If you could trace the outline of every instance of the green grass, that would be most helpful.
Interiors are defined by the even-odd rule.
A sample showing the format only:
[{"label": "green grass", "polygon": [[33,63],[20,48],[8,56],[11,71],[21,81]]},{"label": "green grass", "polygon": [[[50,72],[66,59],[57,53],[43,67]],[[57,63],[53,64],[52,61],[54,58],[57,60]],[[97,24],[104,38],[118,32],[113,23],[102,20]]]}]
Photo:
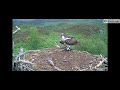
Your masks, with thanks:
[{"label": "green grass", "polygon": [[[17,32],[16,35],[13,36],[13,40],[15,41],[15,48],[13,49],[13,53],[16,54],[19,50],[20,47],[22,47],[26,50],[30,50],[33,49],[33,50],[37,49],[50,48],[55,47],[56,43],[59,44],[60,33],[63,32],[68,35],[73,36],[79,41],[80,41],[80,45],[72,46],[74,50],[88,51],[89,53],[96,54],[101,54],[107,57],[108,52],[107,51],[108,45],[107,47],[108,42],[107,25],[96,25],[98,26],[92,25],[87,26],[85,25],[80,26],[78,25],[70,25],[63,23],[65,24],[60,24],[53,26],[54,25],[48,26],[41,26],[39,27],[35,25],[19,25],[19,26],[21,29],[21,31]],[[96,27],[102,29],[100,28],[104,28],[103,33],[103,34],[100,33],[98,29],[96,29]],[[14,25],[13,28],[15,27]]]}]

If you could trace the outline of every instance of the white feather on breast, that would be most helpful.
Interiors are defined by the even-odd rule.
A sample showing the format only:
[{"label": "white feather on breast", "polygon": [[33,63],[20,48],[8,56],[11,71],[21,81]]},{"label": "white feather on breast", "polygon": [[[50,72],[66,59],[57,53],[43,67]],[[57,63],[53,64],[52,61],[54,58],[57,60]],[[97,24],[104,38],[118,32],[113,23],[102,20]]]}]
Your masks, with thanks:
[{"label": "white feather on breast", "polygon": [[64,41],[68,39],[72,39],[67,37],[63,36],[62,36],[62,41]]}]

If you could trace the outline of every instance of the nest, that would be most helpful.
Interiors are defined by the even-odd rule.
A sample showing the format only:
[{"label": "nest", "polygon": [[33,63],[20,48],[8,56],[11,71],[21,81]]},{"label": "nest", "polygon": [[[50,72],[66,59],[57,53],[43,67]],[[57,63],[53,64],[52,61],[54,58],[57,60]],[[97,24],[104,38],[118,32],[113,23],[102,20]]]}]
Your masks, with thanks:
[{"label": "nest", "polygon": [[[101,55],[93,55],[85,51],[80,51],[74,50],[70,51],[66,51],[62,49],[58,48],[48,48],[50,49],[36,50],[31,50],[24,53],[20,55],[19,55],[16,57],[14,62],[13,63],[13,71],[107,71],[108,69],[107,64],[108,66],[107,58],[105,58]],[[17,59],[20,58],[20,60]],[[24,59],[22,58],[25,57]]]}]

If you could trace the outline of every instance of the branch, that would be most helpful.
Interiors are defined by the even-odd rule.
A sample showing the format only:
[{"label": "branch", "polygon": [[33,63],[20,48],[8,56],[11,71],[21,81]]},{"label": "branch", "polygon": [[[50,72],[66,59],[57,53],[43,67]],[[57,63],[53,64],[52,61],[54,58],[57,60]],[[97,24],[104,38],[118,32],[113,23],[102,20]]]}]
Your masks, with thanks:
[{"label": "branch", "polygon": [[14,34],[20,30],[21,29],[16,26],[17,30],[16,30],[12,33]]},{"label": "branch", "polygon": [[95,66],[95,70],[98,66],[99,68],[103,63],[105,60],[106,62],[106,58],[102,58],[104,59],[101,61],[100,62],[100,63]]},{"label": "branch", "polygon": [[24,63],[35,64],[31,62],[26,60],[20,60],[18,61],[14,61],[14,63],[22,62]]}]

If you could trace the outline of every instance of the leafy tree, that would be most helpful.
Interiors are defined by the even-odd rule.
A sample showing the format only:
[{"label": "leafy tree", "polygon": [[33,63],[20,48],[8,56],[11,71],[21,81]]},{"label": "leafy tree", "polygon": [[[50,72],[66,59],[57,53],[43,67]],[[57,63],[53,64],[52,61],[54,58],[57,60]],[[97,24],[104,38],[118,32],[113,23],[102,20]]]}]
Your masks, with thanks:
[{"label": "leafy tree", "polygon": [[39,38],[38,29],[35,27],[31,27],[30,30],[30,36],[28,41],[28,45],[30,46],[27,46],[31,49],[38,49],[39,45],[40,41],[39,43]]}]

